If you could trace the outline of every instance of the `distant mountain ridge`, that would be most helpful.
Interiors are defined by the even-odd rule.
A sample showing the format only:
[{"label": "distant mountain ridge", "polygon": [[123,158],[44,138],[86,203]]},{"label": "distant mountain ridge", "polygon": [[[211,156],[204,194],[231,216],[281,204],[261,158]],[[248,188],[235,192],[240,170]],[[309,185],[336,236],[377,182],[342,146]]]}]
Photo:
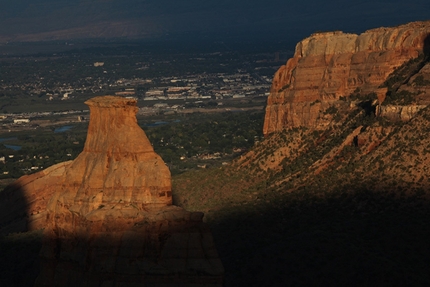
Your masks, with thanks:
[{"label": "distant mountain ridge", "polygon": [[235,1],[218,0],[198,1],[149,0],[145,1],[133,0],[100,0],[84,1],[22,0],[3,4],[0,13],[0,43],[11,42],[87,39],[141,39],[176,36],[181,37],[188,33],[210,38],[217,34],[225,38],[232,37],[267,38],[276,39],[280,34],[287,35],[294,42],[306,35],[318,30],[326,30],[341,29],[345,31],[362,31],[378,25],[395,25],[416,19],[427,19],[429,6],[427,1],[417,0],[414,5],[405,5],[401,0],[390,0],[379,3],[372,1],[360,1],[351,5],[339,5],[336,0],[320,2],[308,0],[292,3],[276,0],[264,2],[239,0]]}]

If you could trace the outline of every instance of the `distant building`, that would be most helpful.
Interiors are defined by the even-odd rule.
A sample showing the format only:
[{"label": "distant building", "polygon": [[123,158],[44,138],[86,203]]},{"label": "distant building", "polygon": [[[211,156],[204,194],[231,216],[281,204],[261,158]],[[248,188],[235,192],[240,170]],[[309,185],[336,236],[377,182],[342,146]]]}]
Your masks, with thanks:
[{"label": "distant building", "polygon": [[124,96],[135,95],[135,91],[121,91],[119,92],[115,92],[115,95]]},{"label": "distant building", "polygon": [[19,124],[24,123],[28,123],[31,121],[28,119],[14,119],[14,123]]},{"label": "distant building", "polygon": [[149,97],[153,96],[151,97],[158,96],[164,96],[165,92],[164,93],[164,89],[152,89],[148,91],[145,94],[145,96]]},{"label": "distant building", "polygon": [[167,103],[157,103],[152,106],[155,108],[161,109],[163,108],[167,108],[169,107]]},{"label": "distant building", "polygon": [[185,86],[187,87],[170,87],[167,89],[167,93],[179,93],[190,90],[192,88],[189,86]]}]

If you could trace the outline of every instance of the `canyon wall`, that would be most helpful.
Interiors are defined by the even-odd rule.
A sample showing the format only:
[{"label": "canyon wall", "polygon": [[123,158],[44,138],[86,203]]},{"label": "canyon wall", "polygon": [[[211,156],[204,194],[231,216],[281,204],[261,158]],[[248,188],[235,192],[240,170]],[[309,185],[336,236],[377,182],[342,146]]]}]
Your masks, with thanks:
[{"label": "canyon wall", "polygon": [[416,58],[429,48],[430,21],[411,23],[391,28],[380,28],[369,30],[359,35],[340,32],[334,32],[316,33],[298,43],[296,47],[294,56],[282,67],[275,74],[267,104],[263,131],[265,135],[288,128],[303,126],[315,128],[323,128],[329,124],[330,118],[324,117],[323,112],[342,97],[347,97],[354,92],[362,94],[374,93],[394,70],[410,59]]},{"label": "canyon wall", "polygon": [[380,115],[393,121],[408,121],[412,119],[419,111],[428,106],[426,105],[378,105],[376,111],[376,115],[378,116]]}]

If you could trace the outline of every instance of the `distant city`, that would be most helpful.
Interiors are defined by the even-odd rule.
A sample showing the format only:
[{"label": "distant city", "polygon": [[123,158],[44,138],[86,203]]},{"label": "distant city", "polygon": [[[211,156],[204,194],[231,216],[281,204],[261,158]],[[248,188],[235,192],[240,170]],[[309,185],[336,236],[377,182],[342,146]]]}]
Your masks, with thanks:
[{"label": "distant city", "polygon": [[[141,116],[165,113],[191,112],[201,108],[228,109],[231,104],[245,107],[252,106],[253,99],[258,99],[254,105],[264,105],[264,100],[269,94],[273,74],[292,52],[249,52],[242,55],[232,51],[168,55],[162,54],[154,55],[150,53],[137,55],[123,54],[105,55],[101,52],[96,55],[86,52],[57,54],[46,56],[32,56],[15,58],[3,57],[1,64],[0,96],[3,100],[0,109],[1,126],[3,130],[19,130],[26,126],[37,127],[44,118],[61,116],[69,121],[82,121],[87,119],[88,108],[82,103],[87,99],[96,95],[110,94],[138,99],[139,112]],[[96,61],[92,59],[102,59],[102,61]]]}]

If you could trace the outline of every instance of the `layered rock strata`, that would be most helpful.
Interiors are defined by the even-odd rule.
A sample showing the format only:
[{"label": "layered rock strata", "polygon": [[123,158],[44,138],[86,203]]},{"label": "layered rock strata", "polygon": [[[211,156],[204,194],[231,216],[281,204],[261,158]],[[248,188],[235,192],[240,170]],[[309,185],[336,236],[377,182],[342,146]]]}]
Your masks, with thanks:
[{"label": "layered rock strata", "polygon": [[378,116],[382,116],[389,119],[393,121],[408,121],[412,119],[419,111],[428,106],[426,105],[378,105],[376,108],[376,115]]},{"label": "layered rock strata", "polygon": [[137,109],[135,100],[109,96],[94,98],[86,102],[90,109],[90,120],[87,138],[83,152],[73,161],[65,164],[63,169],[54,177],[49,174],[39,177],[35,182],[45,181],[50,183],[49,189],[53,191],[46,208],[44,241],[41,253],[42,269],[35,286],[178,286],[182,285],[205,286],[210,285],[217,286],[222,284],[223,268],[214,245],[210,231],[202,221],[203,213],[189,212],[172,205],[171,180],[169,169],[153,149],[143,130],[137,125],[136,116]]},{"label": "layered rock strata", "polygon": [[359,35],[340,32],[316,33],[298,43],[293,58],[289,59],[275,74],[267,104],[263,131],[265,135],[287,128],[302,126],[317,128],[326,126],[329,122],[320,115],[332,103],[342,97],[347,97],[354,92],[365,94],[373,92],[380,86],[395,69],[410,59],[418,57],[420,53],[429,51],[430,20],[425,22],[416,22],[392,28],[380,28],[369,30]]}]

